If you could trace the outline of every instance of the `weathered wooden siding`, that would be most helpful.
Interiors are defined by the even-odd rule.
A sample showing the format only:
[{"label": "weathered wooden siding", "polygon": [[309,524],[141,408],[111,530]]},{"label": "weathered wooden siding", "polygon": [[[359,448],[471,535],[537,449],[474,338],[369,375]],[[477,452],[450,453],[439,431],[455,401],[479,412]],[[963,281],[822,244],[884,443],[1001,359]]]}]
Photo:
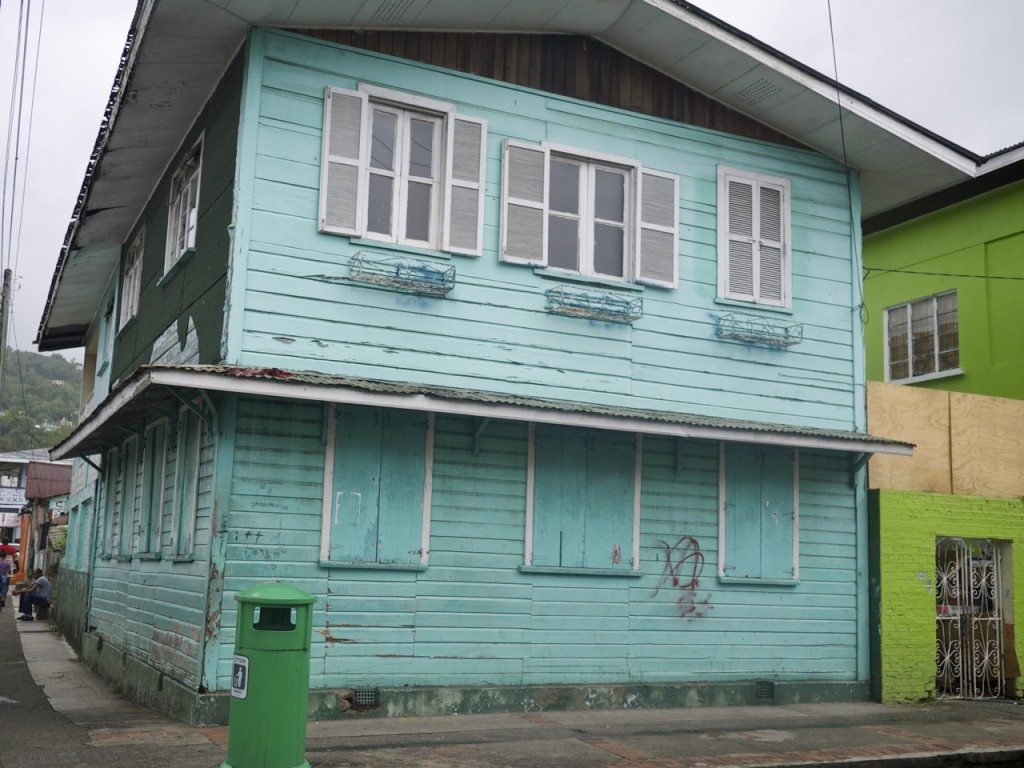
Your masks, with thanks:
[{"label": "weathered wooden siding", "polygon": [[794,146],[801,146],[790,138],[720,103],[594,39],[581,36],[553,35],[320,30],[296,30],[301,34],[320,39],[573,98],[751,138]]},{"label": "weathered wooden siding", "polygon": [[[189,348],[194,362],[213,363],[220,359],[233,201],[235,166],[243,60],[240,55],[232,64],[189,132],[183,139],[179,151],[159,181],[142,215],[125,241],[125,251],[142,227],[146,228],[138,315],[116,333],[111,381],[123,380],[140,365],[165,358],[169,346]],[[185,155],[191,150],[201,135],[203,139],[196,246],[193,253],[185,255],[169,275],[165,275],[165,254],[171,181]]]},{"label": "weathered wooden siding", "polygon": [[[524,546],[527,428],[523,423],[491,422],[473,450],[476,419],[437,416],[429,567],[423,572],[333,569],[318,565],[324,454],[324,408],[318,404],[243,399],[239,404],[227,542],[217,689],[229,687],[235,620],[234,593],[267,578],[281,578],[315,594],[311,683],[314,687],[750,680],[764,677],[779,680],[850,681],[866,676],[858,667],[856,514],[847,458],[802,451],[800,473],[800,582],[789,586],[720,584],[716,578],[718,535],[718,447],[716,443],[645,438],[642,460],[641,577],[520,573]],[[677,567],[683,584],[696,574],[700,582],[692,591],[675,586],[665,570]]]},{"label": "weathered wooden siding", "polygon": [[[823,427],[851,428],[855,415],[850,208],[845,174],[836,163],[808,151],[745,139],[283,33],[254,32],[240,141],[240,196],[233,268],[228,361],[453,386],[614,405],[641,407]],[[325,85],[353,88],[362,81],[449,100],[463,113],[489,120],[483,257],[453,257],[458,284],[446,300],[411,297],[345,282],[349,259],[359,251],[390,253],[374,244],[316,232],[323,93]],[[497,263],[502,138],[539,142],[545,140],[636,158],[646,166],[680,175],[680,257],[678,290],[644,289],[644,317],[629,327],[547,314],[544,291],[561,283],[523,267]],[[804,342],[786,350],[723,342],[714,337],[713,316],[737,308],[716,303],[716,170],[719,163],[788,178],[792,181],[793,312],[782,319],[806,324]]]},{"label": "weathered wooden siding", "polygon": [[171,551],[172,501],[177,461],[175,440],[169,442],[164,478],[164,501],[161,519],[161,559],[140,558],[138,537],[142,494],[142,463],[128,480],[137,486],[133,516],[130,557],[118,557],[116,550],[109,554],[99,554],[95,562],[88,624],[108,642],[188,685],[199,687],[207,609],[208,564],[210,559],[214,443],[206,432],[201,452],[194,555],[186,558],[174,558]]}]

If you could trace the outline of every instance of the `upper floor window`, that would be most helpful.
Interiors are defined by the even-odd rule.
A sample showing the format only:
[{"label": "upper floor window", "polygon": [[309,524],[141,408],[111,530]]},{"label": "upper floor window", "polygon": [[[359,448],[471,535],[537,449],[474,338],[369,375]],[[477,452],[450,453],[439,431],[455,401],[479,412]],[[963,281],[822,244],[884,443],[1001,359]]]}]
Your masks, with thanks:
[{"label": "upper floor window", "polygon": [[718,170],[718,294],[720,298],[771,306],[791,307],[790,184],[788,180],[720,166]]},{"label": "upper floor window", "polygon": [[885,313],[886,363],[886,376],[888,381],[910,381],[926,379],[959,372],[958,313],[956,290],[887,308]]},{"label": "upper floor window", "polygon": [[141,278],[145,237],[145,228],[143,228],[132,242],[125,257],[122,285],[120,310],[118,328],[122,327],[137,314],[141,284]]},{"label": "upper floor window", "polygon": [[168,226],[165,259],[165,272],[188,251],[195,247],[198,212],[198,205],[202,150],[201,139],[187,154],[181,165],[172,177],[168,217]]},{"label": "upper floor window", "polygon": [[634,161],[545,144],[533,145],[507,140],[504,151],[502,196],[503,206],[501,259],[507,262],[545,267],[589,277],[618,279],[674,287],[677,280],[678,198],[676,177],[641,167]]},{"label": "upper floor window", "polygon": [[358,92],[328,87],[325,97],[319,224],[320,231],[358,236],[404,245],[476,255],[481,253],[486,142],[486,122],[456,113],[453,105],[401,92],[363,85]]}]

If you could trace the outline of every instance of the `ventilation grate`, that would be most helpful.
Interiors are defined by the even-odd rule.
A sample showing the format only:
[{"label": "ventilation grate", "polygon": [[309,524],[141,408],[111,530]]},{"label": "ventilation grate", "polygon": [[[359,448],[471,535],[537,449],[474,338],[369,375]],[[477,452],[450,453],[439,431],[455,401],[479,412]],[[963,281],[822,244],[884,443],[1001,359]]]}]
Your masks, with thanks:
[{"label": "ventilation grate", "polygon": [[371,16],[372,20],[385,22],[396,21],[405,15],[412,7],[417,0],[383,0]]},{"label": "ventilation grate", "polygon": [[733,98],[738,102],[752,107],[782,93],[782,89],[773,83],[763,78],[759,78],[735,93]]},{"label": "ventilation grate", "polygon": [[379,689],[375,688],[356,688],[353,693],[353,707],[363,709],[375,708],[379,706]]},{"label": "ventilation grate", "polygon": [[773,701],[775,697],[775,684],[770,681],[755,681],[755,686],[754,699],[760,701]]}]

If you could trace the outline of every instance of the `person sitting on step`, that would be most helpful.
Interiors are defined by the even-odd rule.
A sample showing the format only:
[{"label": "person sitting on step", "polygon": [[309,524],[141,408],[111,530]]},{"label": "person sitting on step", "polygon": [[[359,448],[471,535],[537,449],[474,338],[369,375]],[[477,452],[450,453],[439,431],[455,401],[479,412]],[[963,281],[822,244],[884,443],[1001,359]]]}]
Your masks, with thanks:
[{"label": "person sitting on step", "polygon": [[37,568],[33,572],[31,580],[12,591],[12,595],[19,595],[19,615],[16,620],[33,621],[33,606],[35,606],[38,618],[45,618],[49,607],[52,593],[52,586],[50,582],[43,574],[42,570]]}]

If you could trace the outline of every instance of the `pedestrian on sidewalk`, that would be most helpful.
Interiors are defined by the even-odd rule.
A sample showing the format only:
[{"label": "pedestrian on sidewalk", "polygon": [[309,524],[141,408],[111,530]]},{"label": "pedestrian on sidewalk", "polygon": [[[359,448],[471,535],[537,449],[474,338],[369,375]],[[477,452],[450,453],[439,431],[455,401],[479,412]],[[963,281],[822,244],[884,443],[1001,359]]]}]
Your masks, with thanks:
[{"label": "pedestrian on sidewalk", "polygon": [[12,573],[12,564],[5,551],[0,551],[0,614],[4,608],[9,585],[9,581]]},{"label": "pedestrian on sidewalk", "polygon": [[39,618],[45,618],[49,606],[52,593],[52,586],[50,582],[43,574],[42,570],[37,568],[33,572],[33,579],[26,584],[14,590],[12,594],[19,594],[19,615],[16,620],[33,621],[33,606],[36,606]]}]

